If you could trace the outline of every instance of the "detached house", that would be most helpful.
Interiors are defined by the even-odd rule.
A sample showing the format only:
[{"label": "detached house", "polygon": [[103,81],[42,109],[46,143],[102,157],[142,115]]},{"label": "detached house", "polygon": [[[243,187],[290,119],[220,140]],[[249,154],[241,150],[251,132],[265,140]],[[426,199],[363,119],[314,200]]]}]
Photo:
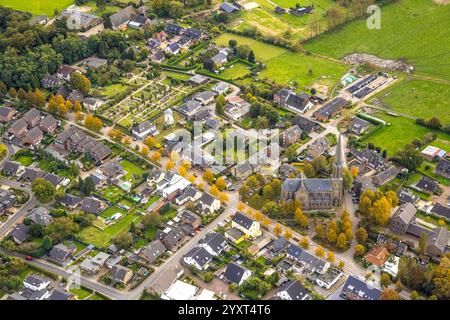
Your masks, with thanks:
[{"label": "detached house", "polygon": [[205,193],[203,193],[203,194],[199,200],[199,204],[198,204],[202,212],[207,214],[211,214],[215,212],[220,209],[221,204],[220,201],[209,194]]},{"label": "detached house", "polygon": [[56,73],[56,75],[60,80],[69,81],[70,81],[72,73],[79,72],[78,70],[70,66],[66,65],[61,65],[58,69]]},{"label": "detached house", "polygon": [[223,274],[223,277],[225,281],[236,284],[239,286],[243,284],[251,275],[252,274],[250,270],[244,268],[233,262],[232,262],[228,264],[227,268]]},{"label": "detached house", "polygon": [[370,123],[367,121],[357,117],[353,117],[350,123],[349,128],[349,132],[359,136],[365,133],[370,126]]},{"label": "detached house", "polygon": [[17,138],[21,138],[25,135],[28,130],[27,128],[28,126],[24,119],[19,119],[10,127],[8,128],[8,132],[11,138],[15,137]]},{"label": "detached house", "polygon": [[10,161],[6,161],[2,169],[2,173],[7,176],[11,176],[20,177],[25,171],[25,167],[19,163]]},{"label": "detached house", "polygon": [[197,269],[202,270],[206,270],[209,266],[209,264],[213,257],[205,248],[201,247],[193,247],[187,254],[183,256],[183,261],[186,265],[195,267]]},{"label": "detached house", "polygon": [[408,229],[409,225],[415,221],[415,216],[417,211],[413,204],[409,202],[402,204],[392,216],[390,220],[390,229],[394,232],[400,234],[406,234]]},{"label": "detached house", "polygon": [[296,94],[293,90],[281,89],[274,96],[274,101],[281,106],[285,107],[295,112],[299,113],[303,113],[310,109],[315,105],[310,101],[310,97],[306,94],[302,92]]},{"label": "detached house", "polygon": [[150,135],[154,136],[160,133],[159,132],[158,130],[157,130],[155,125],[149,120],[148,120],[132,128],[132,134],[135,139],[137,139],[141,140],[145,138]]},{"label": "detached house", "polygon": [[166,252],[167,250],[163,243],[159,240],[155,240],[151,242],[147,245],[147,246],[140,250],[139,255],[144,259],[150,264],[157,260],[160,256]]},{"label": "detached house", "polygon": [[63,244],[59,244],[55,246],[54,246],[48,255],[48,260],[62,266],[66,266],[69,262],[72,257],[72,256],[76,251],[77,250],[75,246],[70,246],[70,247]]},{"label": "detached house", "polygon": [[260,223],[243,214],[239,212],[237,212],[234,216],[232,220],[232,228],[235,228],[241,231],[249,238],[254,239],[260,236],[262,233],[260,229]]},{"label": "detached house", "polygon": [[41,116],[40,111],[34,108],[32,108],[26,113],[24,115],[22,119],[27,123],[29,129],[36,127],[39,123],[41,119]]},{"label": "detached house", "polygon": [[37,127],[32,129],[21,139],[21,143],[25,146],[29,146],[33,148],[34,148],[40,144],[44,136],[42,131],[38,128]]},{"label": "detached house", "polygon": [[110,20],[112,29],[115,30],[123,30],[127,28],[129,22],[130,22],[133,15],[137,15],[137,12],[135,8],[131,5],[114,14],[110,16]]},{"label": "detached house", "polygon": [[281,136],[281,143],[283,147],[287,147],[300,140],[301,139],[302,131],[297,125],[294,125],[285,130]]},{"label": "detached house", "polygon": [[437,165],[435,170],[436,174],[444,177],[448,179],[450,179],[450,160],[440,159]]},{"label": "detached house", "polygon": [[13,119],[17,112],[15,109],[7,107],[0,107],[0,122],[9,122]]},{"label": "detached house", "polygon": [[211,254],[211,255],[216,256],[220,255],[226,248],[228,246],[226,238],[221,234],[216,232],[212,232],[207,234],[204,238],[199,241],[198,245],[203,248]]},{"label": "detached house", "polygon": [[369,285],[368,283],[353,276],[349,276],[342,289],[340,296],[347,300],[380,300],[381,292],[379,289]]},{"label": "detached house", "polygon": [[115,265],[111,268],[110,273],[110,277],[111,281],[115,284],[120,284],[126,286],[132,278],[133,276],[133,272],[132,270],[122,266],[118,265]]},{"label": "detached house", "polygon": [[311,297],[307,289],[297,280],[292,280],[285,283],[276,294],[276,297],[282,300],[311,300]]},{"label": "detached house", "polygon": [[56,129],[58,125],[58,121],[51,115],[47,115],[39,124],[38,128],[44,132],[50,134],[52,134]]}]

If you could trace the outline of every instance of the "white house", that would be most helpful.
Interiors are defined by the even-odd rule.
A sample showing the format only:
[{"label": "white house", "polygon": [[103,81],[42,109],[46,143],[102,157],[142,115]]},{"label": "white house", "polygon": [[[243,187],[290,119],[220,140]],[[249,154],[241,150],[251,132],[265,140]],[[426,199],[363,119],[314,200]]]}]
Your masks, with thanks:
[{"label": "white house", "polygon": [[24,287],[33,291],[40,291],[46,289],[50,284],[50,280],[42,278],[41,276],[32,274],[34,275],[32,275],[28,276],[23,282]]},{"label": "white house", "polygon": [[183,256],[183,261],[186,265],[195,267],[196,268],[200,270],[206,270],[209,266],[209,264],[213,257],[205,248],[201,247],[193,247],[187,254]]},{"label": "white house", "polygon": [[208,213],[213,213],[220,209],[221,204],[220,200],[217,199],[210,195],[211,194],[204,193],[200,199],[199,198],[199,203],[203,212]]},{"label": "white house", "polygon": [[251,271],[242,267],[237,264],[232,262],[228,264],[227,268],[221,277],[228,282],[237,284],[239,286],[243,284],[251,275]]}]

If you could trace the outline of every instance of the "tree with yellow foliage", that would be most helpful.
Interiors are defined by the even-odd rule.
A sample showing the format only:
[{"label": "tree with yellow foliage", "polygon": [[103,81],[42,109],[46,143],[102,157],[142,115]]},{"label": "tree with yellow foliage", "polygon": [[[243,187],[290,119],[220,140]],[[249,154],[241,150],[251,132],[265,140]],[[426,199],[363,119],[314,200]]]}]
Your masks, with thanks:
[{"label": "tree with yellow foliage", "polygon": [[159,162],[161,158],[161,154],[157,151],[153,152],[151,156],[151,160],[156,163],[160,163]]},{"label": "tree with yellow foliage", "polygon": [[340,249],[346,248],[345,247],[347,243],[347,238],[345,234],[344,233],[340,233],[337,238],[336,242],[336,246]]},{"label": "tree with yellow foliage", "polygon": [[264,217],[261,223],[261,225],[265,228],[266,228],[270,225],[270,221],[269,218],[265,217]]},{"label": "tree with yellow foliage", "polygon": [[285,239],[289,241],[291,238],[292,240],[293,235],[291,230],[290,229],[286,229],[284,233],[284,235]]},{"label": "tree with yellow foliage", "polygon": [[219,195],[220,191],[217,187],[218,186],[213,185],[213,187],[212,185],[209,191],[213,196],[217,197]]},{"label": "tree with yellow foliage", "polygon": [[327,241],[332,244],[336,242],[337,238],[337,236],[336,232],[333,228],[329,228],[327,232]]},{"label": "tree with yellow foliage", "polygon": [[350,170],[351,173],[354,178],[356,178],[358,176],[359,172],[359,168],[355,166],[352,166]]},{"label": "tree with yellow foliage", "polygon": [[308,238],[304,236],[304,238],[303,236],[299,242],[299,244],[302,248],[306,250],[310,248],[309,238],[308,240]]},{"label": "tree with yellow foliage", "polygon": [[186,177],[187,173],[187,169],[183,166],[180,166],[178,169],[178,174],[183,177]]},{"label": "tree with yellow foliage", "polygon": [[102,121],[98,118],[92,115],[93,114],[88,114],[85,119],[84,121],[85,123],[85,127],[90,130],[97,132],[99,132],[103,126],[103,125]]},{"label": "tree with yellow foliage", "polygon": [[200,183],[197,184],[197,188],[200,190],[204,190],[204,184],[200,182]]},{"label": "tree with yellow foliage", "polygon": [[76,100],[73,107],[73,111],[76,112],[82,111],[82,107],[79,101],[77,100]]},{"label": "tree with yellow foliage", "polygon": [[219,198],[220,202],[224,204],[225,203],[229,200],[229,198],[227,194],[225,192],[221,192]]},{"label": "tree with yellow foliage", "polygon": [[338,268],[341,270],[343,270],[345,266],[345,262],[341,260],[340,262],[339,260]]},{"label": "tree with yellow foliage", "polygon": [[123,139],[123,143],[126,145],[130,145],[132,140],[133,139],[129,136],[125,136]]},{"label": "tree with yellow foliage", "polygon": [[330,263],[334,263],[335,262],[335,258],[334,253],[335,252],[329,251],[328,250],[327,259]]},{"label": "tree with yellow foliage", "polygon": [[359,245],[356,245],[354,249],[355,253],[355,255],[359,256],[363,256],[365,252],[365,247],[361,244],[357,244]]},{"label": "tree with yellow foliage", "polygon": [[263,217],[262,213],[258,210],[256,210],[254,214],[254,217],[256,221],[261,222]]},{"label": "tree with yellow foliage", "polygon": [[282,228],[280,224],[276,224],[273,230],[274,234],[278,237],[282,234]]},{"label": "tree with yellow foliage", "polygon": [[191,173],[188,177],[187,179],[193,184],[194,184],[196,180],[196,176],[195,178],[194,174]]},{"label": "tree with yellow foliage", "polygon": [[243,202],[239,202],[237,205],[237,210],[240,211],[244,211],[246,207],[246,206]]},{"label": "tree with yellow foliage", "polygon": [[325,251],[323,247],[319,245],[316,249],[315,251],[315,255],[321,258],[323,258],[325,254]]},{"label": "tree with yellow foliage", "polygon": [[393,289],[386,289],[382,291],[380,296],[380,300],[400,300],[400,297],[398,293]]},{"label": "tree with yellow foliage", "polygon": [[115,141],[121,141],[123,137],[123,133],[122,132],[120,129],[112,129],[107,132],[108,136]]},{"label": "tree with yellow foliage", "polygon": [[166,163],[166,167],[165,165],[166,170],[172,170],[175,166],[174,162],[173,161],[169,159]]},{"label": "tree with yellow foliage", "polygon": [[219,177],[216,181],[216,185],[219,189],[220,190],[225,190],[226,188],[226,184],[225,180],[221,177]]},{"label": "tree with yellow foliage", "polygon": [[209,170],[205,170],[204,175],[203,173],[202,179],[208,183],[212,183],[214,179],[214,174]]},{"label": "tree with yellow foliage", "polygon": [[182,166],[187,170],[189,170],[191,168],[191,164],[189,160],[183,159],[185,160],[182,160],[181,166]]},{"label": "tree with yellow foliage", "polygon": [[155,144],[155,140],[153,136],[149,136],[145,138],[144,143],[149,148],[153,148]]},{"label": "tree with yellow foliage", "polygon": [[149,148],[145,145],[144,144],[141,148],[141,153],[145,158],[149,153]]},{"label": "tree with yellow foliage", "polygon": [[80,122],[84,120],[84,115],[81,111],[77,111],[75,114],[75,120],[78,122]]}]

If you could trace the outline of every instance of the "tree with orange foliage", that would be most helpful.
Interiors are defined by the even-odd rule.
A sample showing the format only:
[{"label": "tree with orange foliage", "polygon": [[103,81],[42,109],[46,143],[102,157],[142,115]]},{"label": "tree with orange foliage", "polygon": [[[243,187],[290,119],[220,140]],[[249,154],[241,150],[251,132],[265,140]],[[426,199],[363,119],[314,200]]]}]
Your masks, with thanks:
[{"label": "tree with orange foliage", "polygon": [[154,162],[158,163],[159,162],[161,158],[161,154],[157,151],[155,151],[151,156],[151,160]]},{"label": "tree with orange foliage", "polygon": [[147,156],[149,153],[149,148],[145,145],[141,147],[141,153],[143,156]]}]

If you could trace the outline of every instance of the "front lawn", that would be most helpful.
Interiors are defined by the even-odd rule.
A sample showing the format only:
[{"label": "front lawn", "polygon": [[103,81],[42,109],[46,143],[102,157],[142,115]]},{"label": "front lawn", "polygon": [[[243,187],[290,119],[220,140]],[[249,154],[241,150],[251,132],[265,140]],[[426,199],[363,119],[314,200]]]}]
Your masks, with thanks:
[{"label": "front lawn", "polygon": [[102,212],[101,217],[103,217],[105,219],[111,218],[111,217],[117,213],[118,213],[122,214],[122,218],[126,213],[127,212],[114,206],[112,206],[106,209],[106,210]]},{"label": "front lawn", "polygon": [[144,170],[140,167],[133,163],[127,160],[123,160],[119,162],[123,168],[126,172],[126,173],[122,178],[122,180],[133,182],[133,181],[141,179],[144,173]]},{"label": "front lawn", "polygon": [[92,295],[92,292],[89,291],[85,289],[81,288],[72,288],[68,291],[70,292],[75,295],[76,295],[78,300],[83,300]]}]

